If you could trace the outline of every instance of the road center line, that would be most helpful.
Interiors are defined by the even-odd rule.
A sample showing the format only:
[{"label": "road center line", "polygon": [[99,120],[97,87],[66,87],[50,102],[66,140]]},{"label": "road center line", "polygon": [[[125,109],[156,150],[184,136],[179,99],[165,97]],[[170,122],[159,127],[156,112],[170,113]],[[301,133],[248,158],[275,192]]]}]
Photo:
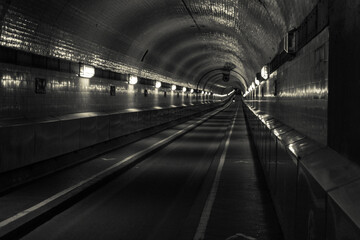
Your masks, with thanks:
[{"label": "road center line", "polygon": [[194,237],[193,240],[203,240],[205,236],[205,233],[210,216],[211,212],[216,196],[220,180],[221,173],[225,162],[226,156],[230,142],[230,138],[231,138],[237,115],[238,111],[238,107],[233,118],[231,128],[225,143],[225,146],[220,158],[220,160],[212,186],[204,207],[200,220],[199,224],[198,226]]}]

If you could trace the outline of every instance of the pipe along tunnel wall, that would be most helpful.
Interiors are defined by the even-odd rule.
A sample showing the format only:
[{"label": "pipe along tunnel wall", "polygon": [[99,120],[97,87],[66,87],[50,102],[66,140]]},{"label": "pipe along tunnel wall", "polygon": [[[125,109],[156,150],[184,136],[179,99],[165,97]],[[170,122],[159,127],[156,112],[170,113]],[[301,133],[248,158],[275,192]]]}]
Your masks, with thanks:
[{"label": "pipe along tunnel wall", "polygon": [[244,102],[244,110],[252,137],[267,181],[285,238],[291,240],[296,239],[360,239],[360,220],[358,212],[359,195],[356,189],[360,189],[360,181],[358,177],[360,173],[360,167],[353,162],[343,157],[333,150],[307,137],[255,107],[255,104]]}]

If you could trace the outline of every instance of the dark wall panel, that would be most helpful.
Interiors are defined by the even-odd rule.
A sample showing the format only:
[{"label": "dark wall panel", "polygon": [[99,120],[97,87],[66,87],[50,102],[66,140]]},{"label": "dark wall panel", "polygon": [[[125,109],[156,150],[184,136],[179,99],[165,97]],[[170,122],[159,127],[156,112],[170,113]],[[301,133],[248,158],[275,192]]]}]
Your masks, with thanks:
[{"label": "dark wall panel", "polygon": [[360,6],[360,1],[344,0],[330,0],[330,45],[329,68],[329,133],[328,138],[329,146],[350,159],[359,162],[359,141],[360,131],[358,113],[358,107],[360,103],[359,93],[360,87],[359,73],[360,39],[360,16],[359,12]]}]

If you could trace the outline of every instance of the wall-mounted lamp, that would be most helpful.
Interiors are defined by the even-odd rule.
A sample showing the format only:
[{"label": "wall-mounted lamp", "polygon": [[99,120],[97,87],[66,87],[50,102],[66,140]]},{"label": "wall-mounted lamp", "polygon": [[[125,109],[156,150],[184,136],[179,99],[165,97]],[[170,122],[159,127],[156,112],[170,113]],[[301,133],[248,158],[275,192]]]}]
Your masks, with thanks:
[{"label": "wall-mounted lamp", "polygon": [[95,74],[95,68],[92,66],[84,64],[80,64],[79,67],[80,67],[79,76],[81,77],[88,78],[92,78]]},{"label": "wall-mounted lamp", "polygon": [[265,80],[267,80],[269,77],[269,67],[266,65],[262,67],[261,72],[261,77]]},{"label": "wall-mounted lamp", "polygon": [[133,85],[137,84],[138,80],[138,77],[136,76],[130,75],[129,80],[129,84]]},{"label": "wall-mounted lamp", "polygon": [[182,91],[185,92],[187,91],[187,88],[185,87],[183,87]]},{"label": "wall-mounted lamp", "polygon": [[172,91],[175,91],[176,89],[176,85],[172,85],[171,87]]},{"label": "wall-mounted lamp", "polygon": [[194,91],[194,89],[190,89],[190,93],[193,93]]},{"label": "wall-mounted lamp", "polygon": [[160,81],[156,81],[155,86],[156,88],[160,88],[162,84],[161,83]]}]

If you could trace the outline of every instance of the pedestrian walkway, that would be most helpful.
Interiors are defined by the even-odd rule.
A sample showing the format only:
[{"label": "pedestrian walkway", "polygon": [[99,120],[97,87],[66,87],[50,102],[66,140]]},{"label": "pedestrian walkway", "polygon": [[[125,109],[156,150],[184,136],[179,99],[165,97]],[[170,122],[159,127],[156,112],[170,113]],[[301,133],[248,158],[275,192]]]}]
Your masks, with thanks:
[{"label": "pedestrian walkway", "polygon": [[252,150],[250,137],[247,128],[241,103],[239,100],[237,114],[226,154],[225,160],[219,180],[216,196],[207,225],[204,239],[208,240],[231,239],[281,240],[283,238],[270,195],[267,188],[265,180],[254,150]]}]

